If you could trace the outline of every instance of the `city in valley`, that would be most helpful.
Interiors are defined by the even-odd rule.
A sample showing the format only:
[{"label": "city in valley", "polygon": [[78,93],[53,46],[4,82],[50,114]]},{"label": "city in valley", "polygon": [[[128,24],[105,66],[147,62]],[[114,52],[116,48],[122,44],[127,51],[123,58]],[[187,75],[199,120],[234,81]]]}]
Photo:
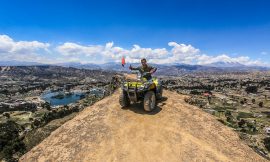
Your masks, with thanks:
[{"label": "city in valley", "polygon": [[[0,111],[1,137],[2,142],[6,144],[1,153],[1,157],[18,158],[23,154],[35,146],[48,136],[53,131],[67,121],[73,118],[80,111],[105,97],[110,95],[119,88],[124,78],[123,74],[131,72],[125,71],[116,71],[103,69],[95,70],[69,67],[51,66],[2,66],[0,72]],[[270,144],[270,72],[266,70],[256,71],[205,71],[185,69],[182,67],[177,70],[173,68],[170,70],[171,74],[167,75],[162,71],[168,68],[160,67],[160,71],[156,76],[162,81],[162,85],[164,89],[186,95],[185,100],[188,104],[194,105],[206,112],[216,117],[217,120],[238,133],[240,138],[244,141],[254,150],[263,157],[269,158]]]},{"label": "city in valley", "polygon": [[4,146],[0,154],[0,158],[15,159],[21,156],[25,151],[29,150],[44,139],[54,130],[68,120],[72,118],[80,111],[84,108],[91,105],[112,93],[117,85],[113,83],[114,73],[97,70],[87,70],[71,68],[67,68],[54,66],[2,66],[0,69],[0,99],[1,147]]}]

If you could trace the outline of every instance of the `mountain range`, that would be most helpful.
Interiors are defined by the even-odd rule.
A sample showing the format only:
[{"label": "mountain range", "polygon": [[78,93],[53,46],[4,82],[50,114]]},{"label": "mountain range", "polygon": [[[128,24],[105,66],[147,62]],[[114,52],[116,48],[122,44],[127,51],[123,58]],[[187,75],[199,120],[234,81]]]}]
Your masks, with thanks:
[{"label": "mountain range", "polygon": [[[177,64],[151,64],[159,69],[157,73],[160,74],[176,75],[181,73],[192,72],[220,72],[241,71],[263,71],[270,70],[270,67],[258,66],[249,66],[241,64],[237,62],[229,62],[223,61],[221,62],[217,62],[205,65],[192,65],[179,63]],[[68,63],[53,64],[51,64],[55,66],[70,67],[81,69],[87,69],[117,71],[129,71],[129,65],[133,66],[135,67],[141,65],[139,64],[127,64],[123,67],[122,67],[120,62],[110,62],[102,64],[94,64],[90,63],[84,64],[77,62],[66,62]],[[0,66],[38,66],[47,65],[45,64],[35,62],[13,61],[0,61]]]}]

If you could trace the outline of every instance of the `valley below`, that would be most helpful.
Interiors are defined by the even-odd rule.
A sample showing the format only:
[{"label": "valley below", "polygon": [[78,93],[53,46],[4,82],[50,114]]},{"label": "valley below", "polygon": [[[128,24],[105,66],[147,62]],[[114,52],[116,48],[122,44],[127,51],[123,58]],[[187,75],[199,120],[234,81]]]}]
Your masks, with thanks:
[{"label": "valley below", "polygon": [[[209,161],[237,161],[254,161],[264,161],[269,158],[270,142],[270,73],[266,71],[218,71],[190,71],[183,73],[179,71],[170,76],[160,72],[156,76],[162,81],[165,91],[163,99],[158,104],[156,110],[149,113],[145,112],[139,102],[126,109],[121,109],[118,100],[121,84],[125,72],[102,70],[79,69],[70,67],[46,66],[5,66],[0,69],[0,120],[1,138],[0,159],[7,161],[18,161],[21,157],[21,161],[55,161],[51,159],[60,161],[81,159],[81,161],[98,160],[103,161],[107,159],[119,161],[148,161],[156,160],[161,161],[168,158],[172,161],[194,161],[202,159]],[[215,145],[224,145],[224,148]]]}]

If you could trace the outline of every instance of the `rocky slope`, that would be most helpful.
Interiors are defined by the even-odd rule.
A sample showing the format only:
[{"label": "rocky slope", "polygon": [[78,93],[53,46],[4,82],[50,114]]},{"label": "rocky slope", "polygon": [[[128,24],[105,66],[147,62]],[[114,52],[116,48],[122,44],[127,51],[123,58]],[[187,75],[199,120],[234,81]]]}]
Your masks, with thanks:
[{"label": "rocky slope", "polygon": [[189,105],[184,102],[184,96],[178,94],[174,92],[166,91],[164,93],[165,98],[158,105],[157,109],[150,113],[144,112],[140,104],[131,105],[127,110],[122,110],[118,103],[118,92],[102,100],[80,112],[76,117],[66,123],[56,130],[45,140],[22,157],[20,161],[24,162],[39,161],[132,161],[239,161],[266,161],[240,140],[238,136],[234,131],[220,123],[212,116],[193,106]]}]

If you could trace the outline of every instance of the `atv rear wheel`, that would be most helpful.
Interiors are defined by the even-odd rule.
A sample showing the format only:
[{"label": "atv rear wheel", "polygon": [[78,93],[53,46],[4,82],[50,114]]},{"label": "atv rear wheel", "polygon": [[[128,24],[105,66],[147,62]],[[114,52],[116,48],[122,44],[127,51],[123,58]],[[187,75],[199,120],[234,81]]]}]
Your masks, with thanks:
[{"label": "atv rear wheel", "polygon": [[126,92],[124,91],[120,94],[119,101],[119,102],[122,108],[124,108],[130,105],[130,101]]},{"label": "atv rear wheel", "polygon": [[154,110],[156,106],[156,96],[154,92],[153,91],[149,91],[145,94],[144,99],[144,110],[149,112],[150,111]]}]

